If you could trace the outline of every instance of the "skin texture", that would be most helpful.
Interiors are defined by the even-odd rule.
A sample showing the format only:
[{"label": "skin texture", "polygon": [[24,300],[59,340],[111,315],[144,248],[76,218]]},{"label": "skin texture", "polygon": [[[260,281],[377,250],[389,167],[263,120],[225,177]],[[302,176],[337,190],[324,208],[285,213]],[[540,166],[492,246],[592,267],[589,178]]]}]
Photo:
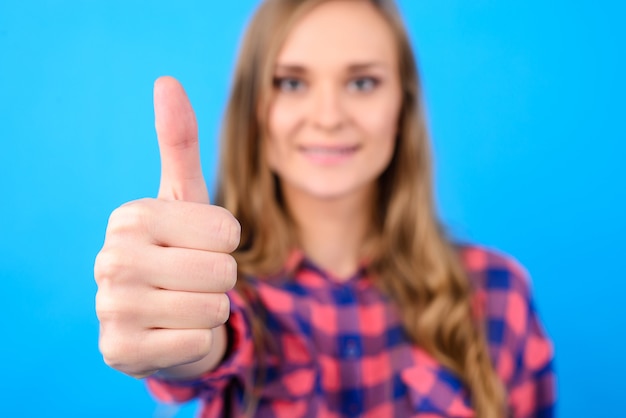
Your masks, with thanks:
[{"label": "skin texture", "polygon": [[[342,198],[364,187],[369,187],[389,163],[394,148],[401,97],[396,48],[393,36],[387,24],[369,2],[333,1],[318,6],[300,20],[289,35],[278,56],[274,77],[275,83],[275,95],[269,114],[268,158],[271,166],[288,189],[295,188],[318,199],[333,199]],[[341,149],[354,151],[341,154],[334,152]],[[314,153],[313,149],[331,151]]]},{"label": "skin texture", "polygon": [[98,287],[96,298],[96,312],[100,321],[100,349],[107,364],[134,377],[141,378],[159,371],[164,377],[185,378],[214,367],[222,358],[226,345],[226,334],[223,326],[229,315],[229,299],[225,293],[236,283],[236,263],[230,254],[239,244],[240,227],[235,218],[223,208],[211,205],[200,165],[196,118],[182,86],[173,78],[163,77],[154,84],[155,121],[162,164],[160,191],[157,199],[144,199],[128,203],[116,209],[109,219],[104,245],[96,258],[94,274]]},{"label": "skin texture", "polygon": [[271,169],[278,174],[287,205],[299,228],[301,244],[309,257],[326,270],[336,275],[338,280],[353,273],[358,264],[360,248],[371,221],[368,211],[375,197],[375,181],[388,165],[395,146],[401,102],[401,92],[396,45],[388,24],[369,2],[351,1],[330,1],[318,6],[300,20],[289,35],[278,56],[274,75],[275,95],[269,110],[269,132],[266,153]]}]

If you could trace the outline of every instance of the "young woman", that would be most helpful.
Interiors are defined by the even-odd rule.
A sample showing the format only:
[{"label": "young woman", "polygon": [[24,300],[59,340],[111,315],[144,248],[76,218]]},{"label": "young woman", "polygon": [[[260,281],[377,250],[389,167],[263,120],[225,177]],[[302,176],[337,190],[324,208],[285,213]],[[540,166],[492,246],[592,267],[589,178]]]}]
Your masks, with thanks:
[{"label": "young woman", "polygon": [[129,375],[146,379],[152,392],[163,401],[186,401],[196,397],[202,400],[202,416],[325,417],[354,416],[380,417],[437,416],[466,417],[551,416],[555,399],[551,346],[534,311],[526,272],[512,258],[482,247],[451,242],[438,224],[433,202],[430,153],[415,63],[405,30],[392,0],[265,0],[255,15],[244,41],[225,118],[217,207],[210,204],[199,161],[195,116],[181,86],[172,78],[162,78],[155,84],[155,116],[162,161],[162,179],[158,198],[135,201],[116,209],[111,216],[104,245],[96,260],[97,311],[101,324],[100,348],[107,363]]}]

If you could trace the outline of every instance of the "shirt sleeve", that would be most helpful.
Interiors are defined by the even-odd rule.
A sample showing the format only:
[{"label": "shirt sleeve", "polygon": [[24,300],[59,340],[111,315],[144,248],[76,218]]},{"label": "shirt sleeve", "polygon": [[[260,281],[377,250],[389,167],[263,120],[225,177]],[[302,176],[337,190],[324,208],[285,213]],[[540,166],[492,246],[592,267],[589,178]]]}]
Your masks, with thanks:
[{"label": "shirt sleeve", "polygon": [[553,365],[554,353],[552,344],[545,333],[531,299],[530,301],[527,320],[528,326],[525,333],[520,350],[516,359],[518,367],[508,389],[510,406],[515,418],[527,418],[534,417],[549,418],[553,417],[556,398],[555,385],[555,375]]},{"label": "shirt sleeve", "polygon": [[524,267],[513,257],[495,250],[477,246],[465,246],[462,253],[474,288],[473,308],[475,317],[484,322],[490,353],[496,372],[505,386],[507,397],[509,418],[551,418],[555,415],[556,391],[556,381],[553,367],[554,355],[553,345],[543,327],[533,301],[530,276]]},{"label": "shirt sleeve", "polygon": [[553,345],[543,327],[535,307],[531,291],[530,278],[526,270],[514,260],[508,259],[511,273],[511,284],[506,311],[506,321],[511,333],[514,337],[506,347],[502,347],[502,354],[501,359],[507,357],[512,360],[511,372],[506,382],[510,416],[516,418],[550,418],[554,416],[556,399],[555,376],[553,365],[554,357]]},{"label": "shirt sleeve", "polygon": [[252,381],[253,365],[253,345],[249,320],[246,315],[244,301],[234,289],[227,293],[231,302],[231,313],[227,323],[229,338],[229,348],[225,358],[219,366],[195,379],[187,380],[169,380],[156,376],[147,377],[146,383],[149,390],[158,401],[169,403],[179,403],[186,402],[195,398],[202,398],[203,402],[210,404],[204,406],[209,408],[212,413],[221,411],[225,406],[225,391],[236,380],[240,388],[249,387]]}]

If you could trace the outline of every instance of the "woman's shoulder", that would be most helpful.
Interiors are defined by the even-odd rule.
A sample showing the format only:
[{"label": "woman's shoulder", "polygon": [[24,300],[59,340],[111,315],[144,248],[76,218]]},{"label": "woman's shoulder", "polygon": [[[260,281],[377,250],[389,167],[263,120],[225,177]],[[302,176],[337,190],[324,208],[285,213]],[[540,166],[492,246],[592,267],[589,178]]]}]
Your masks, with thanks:
[{"label": "woman's shoulder", "polygon": [[527,269],[513,256],[500,250],[482,245],[470,243],[455,244],[462,264],[475,291],[502,293],[516,293],[527,299],[530,298],[531,279]]},{"label": "woman's shoulder", "polygon": [[532,290],[531,278],[525,267],[515,257],[496,249],[474,244],[464,244],[458,246],[460,259],[464,267],[472,289],[472,308],[475,316],[486,323],[489,342],[497,345],[519,343],[528,336],[529,328],[533,322],[538,321]]},{"label": "woman's shoulder", "polygon": [[481,319],[485,326],[486,336],[495,369],[507,388],[510,406],[515,416],[534,416],[542,410],[546,416],[552,416],[552,408],[555,400],[553,363],[554,351],[552,343],[543,326],[536,309],[531,290],[531,281],[527,270],[516,258],[499,250],[478,245],[458,245],[460,259],[466,270],[473,289],[472,307],[477,318]]},{"label": "woman's shoulder", "polygon": [[[551,351],[550,344],[537,313],[533,296],[530,277],[525,267],[514,257],[501,251],[483,246],[465,244],[458,247],[461,260],[466,270],[473,289],[472,306],[475,316],[486,323],[487,338],[492,348],[520,354],[524,351],[534,353],[536,358],[548,358]],[[543,355],[538,355],[539,350]],[[529,343],[532,347],[528,348]]]}]

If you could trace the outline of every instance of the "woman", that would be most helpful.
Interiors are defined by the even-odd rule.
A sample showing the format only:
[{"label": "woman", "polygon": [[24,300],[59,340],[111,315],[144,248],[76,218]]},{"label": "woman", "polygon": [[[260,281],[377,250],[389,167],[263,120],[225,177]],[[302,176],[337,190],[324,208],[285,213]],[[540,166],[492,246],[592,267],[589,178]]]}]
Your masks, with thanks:
[{"label": "woman", "polygon": [[166,77],[155,84],[155,115],[162,162],[161,186],[158,200],[142,200],[122,206],[111,217],[104,246],[96,262],[97,310],[101,325],[100,346],[107,364],[135,377],[146,377],[152,392],[162,400],[185,401],[199,396],[204,416],[395,416],[523,417],[552,415],[554,396],[551,347],[534,311],[525,272],[512,258],[475,246],[455,244],[445,237],[434,212],[429,150],[415,63],[403,26],[392,1],[342,0],[267,0],[259,7],[244,41],[226,114],[222,148],[222,168],[216,207],[210,205],[199,162],[195,116],[179,83]]}]

